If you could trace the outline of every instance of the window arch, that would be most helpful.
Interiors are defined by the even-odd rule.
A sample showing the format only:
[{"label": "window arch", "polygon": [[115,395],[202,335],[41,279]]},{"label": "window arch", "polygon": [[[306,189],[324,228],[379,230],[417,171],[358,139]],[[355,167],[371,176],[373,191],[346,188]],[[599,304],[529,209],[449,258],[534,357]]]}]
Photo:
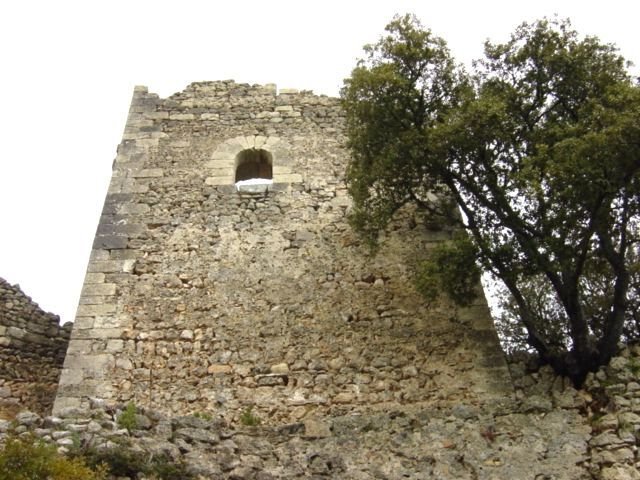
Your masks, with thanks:
[{"label": "window arch", "polygon": [[267,150],[251,148],[240,151],[236,157],[235,181],[236,183],[244,181],[256,179],[273,180],[273,157]]}]

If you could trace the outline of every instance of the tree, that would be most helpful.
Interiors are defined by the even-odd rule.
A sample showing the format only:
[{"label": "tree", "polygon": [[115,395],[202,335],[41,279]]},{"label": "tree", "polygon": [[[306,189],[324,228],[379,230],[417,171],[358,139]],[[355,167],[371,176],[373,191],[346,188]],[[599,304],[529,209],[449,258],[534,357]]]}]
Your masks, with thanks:
[{"label": "tree", "polygon": [[[633,83],[617,50],[593,37],[580,38],[567,21],[544,20],[519,26],[506,44],[485,44],[485,59],[475,63],[472,77],[455,64],[444,42],[423,28],[413,16],[396,17],[387,27],[388,34],[366,49],[367,59],[360,61],[341,91],[347,118],[347,131],[352,157],[346,177],[354,203],[352,224],[372,242],[400,207],[413,202],[428,218],[439,217],[461,225],[467,233],[434,253],[426,268],[437,285],[460,299],[473,283],[459,266],[446,261],[452,251],[458,250],[503,283],[511,297],[529,345],[539,352],[541,360],[580,385],[588,372],[607,362],[614,354],[629,317],[632,274],[637,269],[638,225],[640,218],[640,87]],[[545,308],[539,308],[540,298],[530,294],[534,284],[544,293]]]}]

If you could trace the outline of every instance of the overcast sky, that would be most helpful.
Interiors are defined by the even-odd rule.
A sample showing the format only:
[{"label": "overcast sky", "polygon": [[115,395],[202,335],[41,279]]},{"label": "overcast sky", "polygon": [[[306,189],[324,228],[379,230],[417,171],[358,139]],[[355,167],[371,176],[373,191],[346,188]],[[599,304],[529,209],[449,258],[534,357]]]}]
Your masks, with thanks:
[{"label": "overcast sky", "polygon": [[415,13],[427,27],[446,39],[457,60],[466,64],[482,55],[483,40],[504,41],[519,23],[553,15],[570,18],[579,33],[595,35],[618,46],[627,59],[640,64],[640,42],[637,35],[640,4],[636,1],[449,1],[321,1],[173,1],[46,1],[6,0],[0,6],[0,91],[2,98],[0,117],[0,277],[17,284],[46,310],[59,314],[64,322],[73,320],[92,241],[110,176],[112,161],[122,134],[134,85],[145,85],[163,97],[182,90],[193,81],[233,79],[245,83],[276,83],[279,88],[297,88],[335,96],[361,53],[363,44],[375,42],[394,13]]}]

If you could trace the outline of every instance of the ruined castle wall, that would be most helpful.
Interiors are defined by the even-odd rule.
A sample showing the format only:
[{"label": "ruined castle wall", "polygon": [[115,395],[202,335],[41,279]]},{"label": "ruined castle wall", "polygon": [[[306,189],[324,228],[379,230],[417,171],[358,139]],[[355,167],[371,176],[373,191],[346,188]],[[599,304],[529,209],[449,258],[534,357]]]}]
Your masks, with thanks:
[{"label": "ruined castle wall", "polygon": [[42,414],[50,413],[71,331],[71,324],[60,326],[58,316],[43,311],[29,297],[25,295],[17,285],[12,285],[0,277],[0,416],[9,416],[18,410],[27,408]]},{"label": "ruined castle wall", "polygon": [[[55,407],[86,406],[91,396],[113,401],[133,400],[140,405],[177,413],[207,412],[234,420],[251,405],[263,421],[276,422],[293,420],[313,414],[343,414],[410,405],[448,405],[459,400],[473,405],[511,394],[509,375],[484,301],[462,311],[444,302],[427,306],[411,286],[411,267],[433,245],[448,238],[447,232],[428,232],[417,226],[408,211],[389,231],[378,255],[372,256],[347,225],[349,202],[343,179],[348,154],[344,147],[343,114],[337,100],[305,92],[277,91],[274,86],[251,86],[225,82],[192,83],[186,90],[165,100],[136,88],[90,260]],[[246,150],[265,150],[272,160],[273,184],[266,193],[237,192],[233,182],[239,154]]]}]

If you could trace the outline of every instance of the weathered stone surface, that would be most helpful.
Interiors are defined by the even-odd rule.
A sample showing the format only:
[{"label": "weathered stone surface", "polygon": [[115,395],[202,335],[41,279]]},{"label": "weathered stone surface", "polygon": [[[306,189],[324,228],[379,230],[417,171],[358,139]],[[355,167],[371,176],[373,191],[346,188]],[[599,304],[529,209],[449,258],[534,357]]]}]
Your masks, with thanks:
[{"label": "weathered stone surface", "polygon": [[[623,479],[637,480],[640,416],[631,410],[637,392],[619,386],[608,380],[624,378],[631,370],[629,365],[620,364],[589,379],[586,390],[577,391],[563,379],[544,369],[530,375],[513,363],[514,382],[521,391],[521,401],[512,401],[500,406],[494,402],[481,405],[457,404],[450,408],[434,408],[412,405],[390,407],[377,411],[341,414],[335,409],[328,415],[314,416],[302,411],[298,422],[275,425],[248,425],[247,410],[231,424],[216,415],[211,416],[198,413],[170,418],[158,411],[137,409],[137,428],[131,433],[118,427],[116,419],[124,407],[93,398],[90,404],[99,409],[61,408],[61,416],[43,418],[29,411],[17,415],[14,431],[31,431],[43,440],[67,447],[78,441],[85,445],[117,446],[111,439],[118,438],[118,444],[153,455],[167,454],[173,461],[185,463],[190,472],[207,478],[236,479],[302,478],[367,479],[439,478],[443,480],[471,479],[490,480],[506,478],[515,479],[600,480]],[[284,374],[267,373],[277,364],[237,368],[244,375],[279,377]],[[530,411],[525,399],[534,394],[554,404],[548,412]],[[585,401],[579,409],[562,405],[570,394]],[[0,440],[12,428],[11,423],[0,421]],[[607,403],[613,396],[627,400],[627,404]],[[631,364],[640,360],[639,354],[627,353]],[[219,359],[228,359],[228,354],[222,352]],[[294,375],[297,370],[292,367],[287,375]],[[576,399],[567,405],[579,404]]]},{"label": "weathered stone surface", "polygon": [[[200,82],[164,100],[144,89],[136,89],[97,233],[70,351],[82,353],[83,366],[78,355],[69,356],[61,381],[59,405],[89,405],[91,398],[103,396],[108,402],[132,400],[168,412],[200,411],[234,421],[250,406],[262,422],[294,424],[304,415],[363,413],[398,407],[448,407],[464,402],[480,404],[510,396],[514,393],[485,301],[461,311],[444,301],[427,308],[413,286],[410,268],[434,243],[450,238],[451,231],[430,232],[410,228],[418,212],[403,210],[381,245],[380,254],[373,258],[346,221],[350,202],[343,180],[349,155],[345,147],[344,114],[337,99],[299,92],[225,82]],[[236,191],[235,178],[246,158],[263,159],[257,177],[274,180],[265,192]],[[103,352],[114,355],[113,363],[95,362]]]}]

